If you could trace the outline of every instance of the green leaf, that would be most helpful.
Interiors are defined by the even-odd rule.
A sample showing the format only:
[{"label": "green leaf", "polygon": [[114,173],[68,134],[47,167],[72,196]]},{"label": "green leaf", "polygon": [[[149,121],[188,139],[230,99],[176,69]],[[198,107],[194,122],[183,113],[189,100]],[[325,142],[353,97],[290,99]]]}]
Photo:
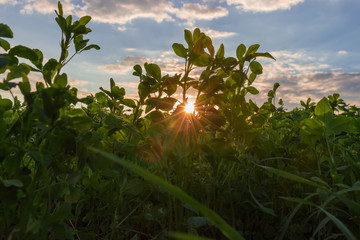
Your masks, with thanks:
[{"label": "green leaf", "polygon": [[113,86],[114,88],[115,84],[114,79],[112,78],[110,78],[110,88],[111,90]]},{"label": "green leaf", "polygon": [[276,60],[270,53],[266,52],[264,53],[256,53],[252,56],[255,57],[261,57],[272,58],[270,59]]},{"label": "green leaf", "polygon": [[38,56],[36,52],[33,50],[29,48],[24,46],[19,45],[12,48],[11,49],[8,53],[10,55],[21,57],[27,59],[31,61],[36,61],[38,60]]},{"label": "green leaf", "polygon": [[2,54],[0,54],[0,69],[4,68],[5,67],[9,64],[9,62],[6,56]]},{"label": "green leaf", "polygon": [[176,186],[144,169],[144,168],[105,152],[91,147],[89,147],[90,150],[101,155],[106,158],[122,166],[144,178],[146,180],[154,184],[156,184],[165,191],[174,197],[185,203],[189,205],[199,212],[205,217],[227,237],[231,240],[243,240],[244,238],[234,229],[227,223],[216,213],[202,204],[192,197]]},{"label": "green leaf", "polygon": [[55,18],[55,19],[63,33],[66,33],[67,28],[67,24],[65,18],[61,15]]},{"label": "green leaf", "polygon": [[263,70],[263,69],[262,65],[258,62],[257,61],[254,61],[250,62],[250,68],[252,72],[253,73],[258,74],[256,75],[261,74],[262,74]]},{"label": "green leaf", "polygon": [[79,19],[79,24],[82,25],[86,25],[89,21],[90,23],[91,17],[92,16],[84,16]]},{"label": "green leaf", "polygon": [[240,44],[237,48],[236,53],[238,59],[241,60],[246,50],[246,48],[244,44]]},{"label": "green leaf", "polygon": [[251,73],[248,80],[248,84],[250,85],[255,81],[257,74],[253,73]]},{"label": "green leaf", "polygon": [[325,97],[318,102],[315,108],[315,115],[318,116],[323,116],[327,114],[331,114],[332,112],[332,110],[329,103],[327,98]]},{"label": "green leaf", "polygon": [[31,61],[37,68],[41,70],[42,68],[43,56],[42,52],[38,49],[33,49],[33,51],[37,54],[38,58],[36,61]]},{"label": "green leaf", "polygon": [[63,15],[63,10],[62,5],[60,1],[58,1],[58,5],[59,15],[63,16],[61,15]]},{"label": "green leaf", "polygon": [[122,104],[123,104],[128,107],[132,108],[136,108],[136,104],[135,104],[134,100],[130,99],[123,99],[121,100]]},{"label": "green leaf", "polygon": [[31,87],[28,79],[26,75],[24,73],[23,75],[23,81],[19,83],[19,87],[23,95],[25,96],[29,94],[31,90]]},{"label": "green leaf", "polygon": [[27,75],[30,71],[30,67],[26,64],[22,63],[21,64],[11,67],[11,69],[6,78],[7,81],[9,81],[13,79],[19,78],[23,76],[23,74]]},{"label": "green leaf", "polygon": [[9,26],[5,24],[1,23],[0,24],[0,37],[11,38],[13,38],[13,33]]},{"label": "green leaf", "polygon": [[246,88],[248,92],[254,95],[256,95],[260,92],[254,87],[250,86]]},{"label": "green leaf", "polygon": [[10,187],[12,186],[20,188],[24,186],[23,182],[18,179],[8,179],[6,180],[2,180],[3,185],[6,187]]},{"label": "green leaf", "polygon": [[161,80],[161,71],[160,67],[156,64],[145,64],[144,66],[148,75],[153,78],[159,81]]},{"label": "green leaf", "polygon": [[5,40],[1,38],[0,39],[0,47],[1,47],[6,51],[8,51],[10,48],[10,44]]},{"label": "green leaf", "polygon": [[326,130],[331,133],[334,134],[339,134],[342,132],[349,132],[350,128],[354,125],[352,119],[343,115],[340,115],[335,118],[330,118],[326,123]]},{"label": "green leaf", "polygon": [[224,58],[225,53],[224,46],[225,45],[221,44],[216,54],[216,58],[220,59]]},{"label": "green leaf", "polygon": [[146,102],[146,104],[150,106],[150,110],[151,109],[155,107],[158,109],[165,111],[169,111],[172,110],[174,105],[178,100],[174,98],[170,97],[167,97],[163,98],[148,98]]},{"label": "green leaf", "polygon": [[191,31],[190,31],[186,29],[184,31],[185,39],[190,49],[193,45],[193,40]]},{"label": "green leaf", "polygon": [[172,46],[173,49],[176,55],[180,57],[185,58],[187,57],[187,51],[185,47],[181,44],[177,43],[174,43]]},{"label": "green leaf", "polygon": [[194,59],[193,62],[194,65],[200,67],[204,67],[209,65],[211,60],[211,56],[206,53],[204,53]]},{"label": "green leaf", "polygon": [[106,103],[109,99],[105,93],[103,92],[99,92],[95,94],[95,97],[98,103]]},{"label": "green leaf", "polygon": [[51,85],[52,83],[52,79],[57,71],[61,65],[54,59],[52,58],[47,61],[47,62],[43,67],[42,72],[44,79],[47,83]]},{"label": "green leaf", "polygon": [[273,91],[275,94],[276,91],[280,85],[277,81],[273,86]]},{"label": "green leaf", "polygon": [[133,75],[138,76],[140,77],[142,74],[142,70],[141,66],[137,64],[138,65],[136,65],[132,68],[136,71],[133,73]]},{"label": "green leaf", "polygon": [[248,49],[245,55],[246,56],[253,55],[251,54],[257,53],[255,52],[259,49],[260,45],[258,44],[253,44],[255,45],[251,45]]},{"label": "green leaf", "polygon": [[140,82],[138,86],[138,93],[141,101],[142,101],[149,95],[151,90],[149,84],[144,82]]},{"label": "green leaf", "polygon": [[82,51],[84,51],[92,49],[100,50],[100,47],[99,46],[95,44],[92,44],[88,46],[83,49]]},{"label": "green leaf", "polygon": [[54,83],[56,87],[60,87],[63,88],[67,86],[67,77],[66,73],[62,73],[64,74],[58,75],[56,76],[54,80]]},{"label": "green leaf", "polygon": [[6,99],[1,99],[0,97],[0,109],[4,111],[7,111],[11,109],[12,107],[12,101],[8,99],[4,98]]},{"label": "green leaf", "polygon": [[123,98],[126,93],[124,88],[121,88],[117,86],[113,86],[115,87],[112,87],[111,92],[114,98],[119,99],[123,99]]}]

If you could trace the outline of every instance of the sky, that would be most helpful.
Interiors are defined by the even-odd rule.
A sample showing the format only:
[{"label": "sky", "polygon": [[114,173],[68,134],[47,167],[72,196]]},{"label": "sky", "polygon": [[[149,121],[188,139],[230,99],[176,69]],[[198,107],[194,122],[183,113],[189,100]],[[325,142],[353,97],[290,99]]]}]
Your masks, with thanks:
[{"label": "sky", "polygon": [[[259,52],[270,52],[277,60],[258,59],[264,68],[264,73],[257,78],[253,85],[260,91],[259,95],[250,97],[259,105],[267,100],[267,93],[275,82],[280,82],[280,87],[277,92],[277,98],[282,98],[288,110],[300,106],[300,100],[306,100],[309,96],[315,102],[326,96],[337,93],[349,104],[360,106],[360,0],[183,0],[63,0],[64,15],[72,14],[74,19],[87,15],[92,16],[92,21],[87,25],[93,30],[85,37],[90,39],[90,43],[100,45],[101,51],[91,50],[76,56],[62,71],[68,74],[70,85],[79,88],[79,97],[100,91],[99,87],[109,88],[109,80],[111,76],[119,86],[125,88],[129,97],[136,98],[138,79],[131,74],[134,64],[155,63],[161,67],[163,74],[180,73],[184,67],[183,59],[176,56],[172,50],[172,43],[181,43],[186,46],[184,38],[184,29],[192,30],[197,27],[211,37],[216,50],[223,42],[226,57],[235,56],[236,47],[242,43],[248,47],[253,44],[260,44]],[[54,19],[58,1],[48,0],[0,0],[0,22],[8,25],[14,33],[14,38],[9,40],[11,46],[20,45],[40,49],[46,59],[59,57],[61,33]],[[40,77],[33,74],[29,76],[32,82],[41,81]],[[6,93],[0,90],[1,95],[6,96]]]}]

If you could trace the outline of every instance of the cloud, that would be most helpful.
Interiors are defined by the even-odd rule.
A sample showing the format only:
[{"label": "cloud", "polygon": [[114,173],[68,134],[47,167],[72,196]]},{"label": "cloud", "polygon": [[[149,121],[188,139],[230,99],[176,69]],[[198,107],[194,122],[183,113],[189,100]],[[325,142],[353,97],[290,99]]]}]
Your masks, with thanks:
[{"label": "cloud", "polygon": [[340,55],[347,55],[348,53],[348,52],[344,50],[341,50],[337,52],[339,56]]},{"label": "cloud", "polygon": [[15,5],[19,3],[17,0],[0,0],[0,4],[6,4]]},{"label": "cloud", "polygon": [[106,72],[114,74],[118,74],[122,75],[127,73],[132,70],[134,65],[139,64],[139,65],[143,65],[144,63],[149,61],[149,59],[145,57],[129,56],[127,56],[116,64],[112,64],[104,65],[98,67]]},{"label": "cloud", "polygon": [[224,38],[236,35],[236,33],[234,32],[223,32],[211,29],[206,29],[205,28],[204,33],[208,35],[213,39],[218,38]]},{"label": "cloud", "polygon": [[237,9],[242,9],[246,11],[261,12],[267,12],[279,10],[286,10],[290,9],[293,5],[297,5],[305,0],[226,0],[227,4],[230,5],[235,5]]},{"label": "cloud", "polygon": [[228,10],[225,8],[218,6],[217,7],[210,5],[204,5],[197,3],[186,3],[179,9],[174,9],[173,11],[175,14],[177,18],[187,20],[187,23],[192,26],[196,20],[211,20],[226,16],[228,15]]},{"label": "cloud", "polygon": [[[45,14],[53,13],[55,9],[57,9],[58,4],[57,1],[51,0],[26,0],[26,4],[24,5],[20,11],[21,13],[26,14],[31,14],[35,11],[40,13]],[[80,7],[75,5],[70,1],[72,0],[64,0],[62,1],[61,1],[63,8],[64,13],[67,14],[73,14],[76,9]]]},{"label": "cloud", "polygon": [[81,10],[77,12],[77,15],[82,15],[86,14],[92,16],[95,21],[114,24],[114,23],[122,25],[130,22],[135,19],[140,18],[147,18],[155,20],[157,22],[167,21],[171,21],[172,19],[171,15],[168,13],[173,11],[172,3],[164,0],[127,0],[117,1],[113,0],[109,1],[89,0],[83,2],[86,3]]},{"label": "cloud", "polygon": [[352,73],[340,72],[330,66],[323,60],[313,57],[304,51],[293,52],[287,51],[271,52],[277,61],[258,60],[263,63],[264,73],[255,80],[254,85],[260,92],[259,96],[250,97],[260,104],[267,100],[267,93],[272,87],[275,82],[280,82],[280,87],[277,92],[277,99],[282,98],[287,108],[293,108],[299,105],[300,100],[305,100],[309,97],[315,102],[319,100],[323,97],[337,93],[349,104],[354,104],[359,105],[360,101],[357,94],[360,90],[360,73]]},{"label": "cloud", "polygon": [[[63,0],[62,2],[65,15],[66,14],[71,14],[79,17],[86,15],[90,15],[94,21],[111,24],[116,24],[119,31],[124,31],[127,29],[124,25],[131,23],[133,20],[141,18],[150,19],[160,23],[164,21],[175,21],[175,19],[185,20],[188,24],[192,26],[196,20],[211,20],[226,16],[228,15],[228,10],[220,6],[216,6],[196,3],[184,3],[180,8],[176,8],[171,1],[165,0],[124,0],[120,1],[112,0],[107,1],[93,0],[80,1],[72,0]],[[21,1],[15,0],[0,0],[0,4],[21,4],[21,8],[20,12],[24,14],[30,14],[37,12],[44,14],[53,13],[56,8],[57,10],[57,0],[25,0]]]}]

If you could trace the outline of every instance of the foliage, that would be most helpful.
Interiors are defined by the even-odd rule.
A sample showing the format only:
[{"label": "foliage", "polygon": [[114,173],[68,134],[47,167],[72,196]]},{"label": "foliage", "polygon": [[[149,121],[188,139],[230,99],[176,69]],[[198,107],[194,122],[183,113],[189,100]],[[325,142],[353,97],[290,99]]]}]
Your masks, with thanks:
[{"label": "foliage", "polygon": [[[71,15],[65,17],[59,1],[56,20],[62,32],[60,56],[58,60],[51,58],[45,62],[41,51],[20,45],[12,47],[5,38],[13,38],[13,33],[7,25],[0,23],[0,47],[6,52],[0,55],[0,73],[6,75],[0,85],[0,89],[13,95],[13,100],[0,97],[0,212],[0,239],[227,239],[356,239],[360,234],[360,108],[346,104],[336,93],[322,99],[316,103],[310,100],[300,102],[301,107],[286,112],[282,98],[276,103],[276,91],[280,85],[276,82],[268,94],[268,101],[258,107],[248,96],[260,93],[252,84],[264,70],[258,60],[264,57],[274,59],[271,54],[258,52],[260,45],[238,46],[234,57],[226,57],[223,44],[216,52],[209,36],[197,29],[193,31],[185,30],[184,35],[186,44],[176,43],[172,45],[175,54],[184,60],[184,72],[173,75],[163,74],[160,67],[152,62],[134,66],[134,74],[139,78],[138,99],[127,99],[125,90],[110,79],[110,90],[101,87],[98,93],[82,98],[77,97],[77,89],[68,84],[66,73],[60,71],[76,55],[91,49],[101,49],[83,37],[92,30],[86,26],[92,17],[86,16],[74,21]],[[195,96],[195,109],[191,114],[184,111],[190,95]],[[43,82],[37,82],[33,90],[30,72],[42,75]],[[19,88],[23,96],[23,103],[13,93],[14,88]],[[182,99],[176,99],[176,93],[181,93]],[[69,54],[71,46],[75,49]]]}]

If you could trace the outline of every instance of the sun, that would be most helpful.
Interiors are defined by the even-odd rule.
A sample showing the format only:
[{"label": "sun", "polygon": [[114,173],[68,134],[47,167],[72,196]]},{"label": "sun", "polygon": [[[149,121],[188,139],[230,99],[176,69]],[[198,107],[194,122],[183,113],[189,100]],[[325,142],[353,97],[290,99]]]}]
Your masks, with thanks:
[{"label": "sun", "polygon": [[194,113],[195,107],[194,102],[189,101],[185,107],[185,112],[188,113]]}]

